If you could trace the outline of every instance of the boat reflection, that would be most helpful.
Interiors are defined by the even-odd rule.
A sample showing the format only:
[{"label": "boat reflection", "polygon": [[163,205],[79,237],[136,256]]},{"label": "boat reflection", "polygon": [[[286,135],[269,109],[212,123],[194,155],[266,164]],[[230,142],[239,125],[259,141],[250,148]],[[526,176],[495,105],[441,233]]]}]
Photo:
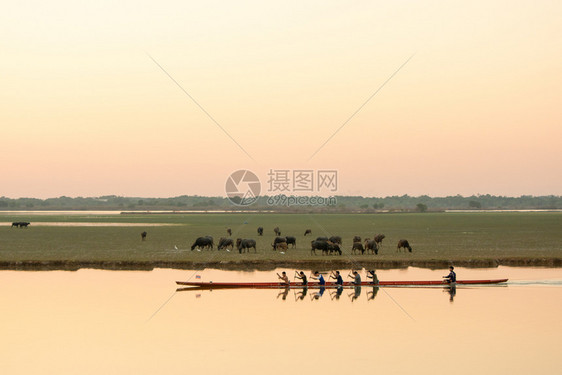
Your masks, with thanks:
[{"label": "boat reflection", "polygon": [[[344,289],[348,290],[347,295],[350,301],[353,302],[361,298],[363,288],[366,289],[365,299],[368,301],[373,301],[382,287],[376,285],[370,286],[351,286],[327,287],[315,285],[302,286],[302,285],[274,288],[269,288],[272,290],[277,290],[277,299],[286,300],[290,291],[293,290],[294,297],[294,301],[304,301],[308,295],[311,301],[317,301],[321,299],[325,293],[326,289],[328,289],[331,302],[339,300],[343,293]],[[452,304],[456,295],[457,286],[453,284],[444,286],[434,287],[415,287],[418,289],[440,289],[449,295],[449,300]],[[196,287],[186,287],[175,290],[178,292],[198,292],[195,297],[200,298],[203,292],[211,292],[216,289]],[[226,291],[240,290],[240,288],[219,288],[215,290]],[[387,289],[396,289],[396,287],[387,287]],[[267,288],[258,288],[254,290],[263,290]]]},{"label": "boat reflection", "polygon": [[282,291],[278,293],[277,298],[282,297],[282,300],[286,300],[288,294],[290,290],[290,289],[289,285],[282,290]]},{"label": "boat reflection", "polygon": [[446,290],[450,296],[450,298],[449,300],[451,303],[454,302],[454,298],[456,294],[456,284],[453,283],[448,287],[445,288],[445,292]]},{"label": "boat reflection", "polygon": [[361,296],[361,291],[362,287],[360,286],[354,286],[353,289],[353,293],[348,294],[349,297],[351,297],[351,300],[352,302],[359,298],[360,294]]},{"label": "boat reflection", "polygon": [[376,296],[379,290],[379,287],[375,286],[374,285],[372,291],[368,291],[367,294],[367,299],[369,300],[373,300]]},{"label": "boat reflection", "polygon": [[306,297],[308,289],[308,287],[305,287],[301,290],[299,290],[298,294],[295,290],[295,301],[300,300],[304,300],[305,296]]}]

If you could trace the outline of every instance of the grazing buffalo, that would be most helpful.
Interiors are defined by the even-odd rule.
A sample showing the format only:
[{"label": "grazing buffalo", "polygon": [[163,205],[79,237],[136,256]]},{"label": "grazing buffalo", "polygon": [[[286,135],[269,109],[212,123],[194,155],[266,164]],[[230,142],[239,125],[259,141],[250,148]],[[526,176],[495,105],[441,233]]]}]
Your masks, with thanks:
[{"label": "grazing buffalo", "polygon": [[353,241],[353,243],[358,242],[362,242],[361,239],[361,237],[359,236],[354,236],[353,239],[352,243]]},{"label": "grazing buffalo", "polygon": [[141,234],[141,241],[145,241],[147,236],[147,232],[145,231],[144,230]]},{"label": "grazing buffalo", "polygon": [[229,238],[222,238],[222,236],[219,240],[218,247],[217,245],[217,250],[228,249],[229,247],[232,251],[234,245],[233,240]]},{"label": "grazing buffalo", "polygon": [[315,254],[316,256],[316,250],[320,250],[323,254],[321,255],[328,254],[329,249],[329,245],[327,241],[319,240],[314,240],[312,241],[311,242],[311,254]]},{"label": "grazing buffalo", "polygon": [[28,222],[13,222],[11,226],[12,227],[16,226],[14,227],[25,228],[23,227],[27,228],[30,223]]},{"label": "grazing buffalo", "polygon": [[198,237],[195,241],[191,247],[192,252],[196,247],[200,250],[201,249],[208,249],[212,250],[214,247],[213,237],[211,236],[207,236],[203,237]]},{"label": "grazing buffalo", "polygon": [[292,248],[296,248],[296,238],[292,236],[285,236],[287,245],[292,245]]},{"label": "grazing buffalo", "polygon": [[326,255],[334,253],[339,253],[337,254],[342,255],[342,252],[338,244],[335,244],[329,241],[324,241],[314,240],[312,241],[311,242],[311,254],[315,254],[316,256],[316,250],[320,250],[322,253],[322,255]]},{"label": "grazing buffalo", "polygon": [[364,247],[366,252],[368,253],[370,251],[374,254],[378,255],[378,248],[377,244],[375,240],[371,240],[367,238],[368,239],[365,239]]},{"label": "grazing buffalo", "polygon": [[335,244],[337,244],[341,245],[342,243],[342,238],[339,236],[331,236],[329,239],[329,241]]},{"label": "grazing buffalo", "polygon": [[312,233],[311,229],[306,229],[304,235],[305,236],[309,234],[313,234]]},{"label": "grazing buffalo", "polygon": [[354,242],[352,246],[352,254],[354,254],[359,251],[362,253],[360,254],[364,254],[365,250],[363,244],[360,242]]},{"label": "grazing buffalo", "polygon": [[277,236],[281,236],[281,232],[279,228],[280,227],[276,227],[273,229],[276,235]]},{"label": "grazing buffalo", "polygon": [[382,242],[385,237],[385,235],[383,234],[377,234],[374,238],[375,241],[379,247],[382,246]]},{"label": "grazing buffalo", "polygon": [[287,243],[287,241],[285,237],[276,237],[274,240],[273,245],[272,243],[273,250],[276,250],[277,246],[277,244],[282,243]]},{"label": "grazing buffalo", "polygon": [[340,246],[337,244],[332,243],[328,243],[328,248],[330,255],[333,253],[337,253],[340,255],[342,255],[342,252]]},{"label": "grazing buffalo", "polygon": [[256,247],[256,241],[252,239],[244,239],[238,238],[236,241],[236,246],[240,254],[244,249],[244,252],[248,251],[248,253],[251,248],[254,248],[254,251],[257,252]]},{"label": "grazing buffalo", "polygon": [[232,235],[232,231],[231,228],[227,228],[226,230],[228,235],[231,236]]},{"label": "grazing buffalo", "polygon": [[263,227],[258,227],[257,230],[258,235],[261,236],[263,235]]},{"label": "grazing buffalo", "polygon": [[401,248],[408,249],[410,253],[412,250],[411,246],[410,246],[408,241],[404,239],[400,239],[397,246],[397,251],[401,250]]}]

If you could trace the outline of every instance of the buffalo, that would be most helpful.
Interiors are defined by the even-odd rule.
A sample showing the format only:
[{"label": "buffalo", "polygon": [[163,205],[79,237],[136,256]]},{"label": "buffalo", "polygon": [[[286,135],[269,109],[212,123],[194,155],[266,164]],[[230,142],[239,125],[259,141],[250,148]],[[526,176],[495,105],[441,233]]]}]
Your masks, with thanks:
[{"label": "buffalo", "polygon": [[272,243],[273,250],[276,250],[277,248],[277,244],[282,243],[287,243],[287,239],[284,237],[276,237],[274,240],[273,245]]},{"label": "buffalo", "polygon": [[361,239],[361,237],[359,236],[354,236],[353,239],[352,243],[358,242],[362,242]]},{"label": "buffalo", "polygon": [[147,232],[145,231],[144,230],[141,234],[141,241],[145,241],[147,236]]},{"label": "buffalo", "polygon": [[379,247],[382,246],[382,242],[385,237],[385,235],[383,234],[377,234],[374,238],[375,241]]},{"label": "buffalo", "polygon": [[276,235],[277,236],[281,236],[281,232],[279,228],[280,227],[276,227],[273,229]]},{"label": "buffalo", "polygon": [[296,248],[296,238],[292,236],[285,236],[287,245],[292,245],[292,248]]},{"label": "buffalo", "polygon": [[327,242],[329,240],[328,237],[318,237],[317,236],[316,241],[322,241]]},{"label": "buffalo", "polygon": [[261,236],[263,235],[263,227],[258,227],[257,230],[258,235]]},{"label": "buffalo", "polygon": [[330,254],[335,253],[339,253],[337,254],[342,255],[342,252],[340,246],[337,244],[332,243],[328,243],[328,249]]},{"label": "buffalo", "polygon": [[234,245],[233,240],[229,238],[225,238],[221,237],[219,240],[218,247],[217,245],[217,250],[228,249],[229,247],[232,251]]},{"label": "buffalo", "polygon": [[226,230],[228,235],[231,236],[232,235],[232,231],[231,228],[227,228]]},{"label": "buffalo", "polygon": [[308,234],[312,234],[312,233],[311,229],[306,229],[304,235],[305,236]]},{"label": "buffalo", "polygon": [[410,246],[408,241],[404,239],[400,239],[397,246],[397,251],[401,250],[401,248],[408,249],[411,254],[412,250],[411,246]]},{"label": "buffalo", "polygon": [[252,239],[244,239],[238,238],[236,241],[236,246],[239,251],[239,253],[242,253],[242,250],[246,251],[250,252],[248,251],[253,247],[255,252],[257,252],[256,247],[256,241]]},{"label": "buffalo", "polygon": [[327,241],[319,240],[315,240],[311,241],[311,254],[315,254],[316,256],[316,250],[321,250],[323,255],[328,253],[329,249],[329,245]]},{"label": "buffalo", "polygon": [[342,255],[342,252],[338,244],[335,244],[329,241],[322,241],[315,240],[311,241],[311,254],[315,254],[316,256],[316,250],[321,250],[322,254],[322,255],[326,255],[331,254],[335,252],[339,254],[340,255]]},{"label": "buffalo", "polygon": [[378,255],[378,248],[377,244],[375,240],[371,240],[367,238],[366,240],[365,238],[364,247],[366,252],[372,251],[371,252],[374,254]]},{"label": "buffalo", "polygon": [[211,236],[207,236],[203,237],[198,237],[195,241],[191,247],[192,252],[197,246],[198,250],[203,249],[208,249],[212,250],[214,247],[213,237]]},{"label": "buffalo", "polygon": [[28,222],[13,222],[11,226],[12,227],[27,228],[30,223]]},{"label": "buffalo", "polygon": [[354,254],[358,251],[362,252],[360,253],[363,254],[364,254],[365,250],[363,244],[360,242],[354,242],[352,246],[352,254]]},{"label": "buffalo", "polygon": [[342,238],[339,236],[331,236],[329,239],[329,241],[335,244],[337,244],[341,245],[342,243]]}]

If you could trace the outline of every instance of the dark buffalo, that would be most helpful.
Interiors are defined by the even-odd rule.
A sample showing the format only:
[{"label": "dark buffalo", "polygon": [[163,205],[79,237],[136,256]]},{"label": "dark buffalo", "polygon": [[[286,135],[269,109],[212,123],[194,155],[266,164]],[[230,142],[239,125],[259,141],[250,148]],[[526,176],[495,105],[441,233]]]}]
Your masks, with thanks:
[{"label": "dark buffalo", "polygon": [[353,241],[353,243],[358,242],[362,242],[361,239],[361,237],[359,236],[354,236],[353,239],[352,243]]},{"label": "dark buffalo", "polygon": [[206,237],[201,237],[197,238],[191,247],[191,250],[193,250],[197,247],[199,249],[211,249],[211,251],[214,247],[214,245],[213,238],[210,236],[204,236]]},{"label": "dark buffalo", "polygon": [[257,230],[258,235],[261,236],[263,235],[263,227],[258,227]]},{"label": "dark buffalo", "polygon": [[378,248],[377,244],[375,240],[365,239],[364,247],[366,252],[367,252],[371,251],[373,254],[378,254]]},{"label": "dark buffalo", "polygon": [[236,246],[239,251],[239,253],[242,253],[242,250],[246,251],[250,252],[248,251],[253,247],[255,252],[257,252],[256,247],[256,241],[252,239],[244,239],[238,238],[236,242]]},{"label": "dark buffalo", "polygon": [[147,232],[145,231],[144,230],[141,234],[141,241],[145,241],[147,236]]},{"label": "dark buffalo", "polygon": [[272,243],[273,250],[276,250],[277,246],[277,244],[282,243],[287,243],[287,241],[285,237],[276,237],[274,240],[273,245]]},{"label": "dark buffalo", "polygon": [[354,242],[352,246],[352,254],[354,254],[358,251],[362,252],[360,253],[363,254],[364,254],[365,250],[363,244],[360,242]]},{"label": "dark buffalo", "polygon": [[273,229],[276,235],[277,236],[281,236],[281,232],[279,228],[280,227],[276,227]]},{"label": "dark buffalo", "polygon": [[383,234],[377,234],[374,238],[375,241],[379,247],[382,246],[382,242],[385,237],[385,235]]},{"label": "dark buffalo", "polygon": [[411,246],[410,246],[408,241],[404,239],[400,239],[397,246],[397,251],[401,250],[401,248],[408,249],[410,253],[412,250]]},{"label": "dark buffalo", "polygon": [[219,240],[218,247],[217,245],[217,250],[227,249],[229,248],[232,250],[234,246],[233,240],[229,238],[222,238],[222,236]]},{"label": "dark buffalo", "polygon": [[232,235],[232,231],[231,228],[227,228],[226,230],[228,235],[231,236]]},{"label": "dark buffalo", "polygon": [[335,253],[339,253],[337,254],[342,255],[342,252],[340,246],[337,244],[332,243],[328,243],[328,249],[330,254]]},{"label": "dark buffalo", "polygon": [[316,250],[318,250],[322,251],[322,255],[327,254],[328,254],[329,250],[329,245],[327,241],[318,240],[314,240],[312,241],[311,242],[311,254],[315,254],[316,256]]},{"label": "dark buffalo", "polygon": [[339,236],[331,236],[329,239],[329,241],[335,244],[341,245],[342,243],[342,238]]},{"label": "dark buffalo", "polygon": [[11,226],[12,227],[27,228],[30,223],[28,222],[13,222]]},{"label": "dark buffalo", "polygon": [[328,237],[318,237],[317,236],[316,241],[322,241],[327,242],[329,240]]},{"label": "dark buffalo", "polygon": [[292,245],[292,248],[296,248],[296,238],[291,236],[285,236],[287,245]]},{"label": "dark buffalo", "polygon": [[306,229],[304,235],[305,236],[309,234],[313,234],[312,233],[311,229]]}]

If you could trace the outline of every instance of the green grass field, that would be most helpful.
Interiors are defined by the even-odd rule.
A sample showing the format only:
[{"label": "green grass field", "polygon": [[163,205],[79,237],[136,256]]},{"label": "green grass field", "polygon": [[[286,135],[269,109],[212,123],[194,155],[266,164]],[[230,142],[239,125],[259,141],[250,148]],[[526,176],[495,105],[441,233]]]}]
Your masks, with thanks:
[{"label": "green grass field", "polygon": [[[119,262],[178,263],[195,264],[241,262],[258,263],[326,261],[349,261],[386,263],[403,262],[416,263],[445,261],[450,262],[509,259],[514,260],[555,260],[555,266],[562,257],[562,212],[518,212],[514,213],[435,213],[413,214],[213,214],[57,215],[12,215],[0,214],[0,222],[6,223],[0,227],[0,260],[7,269],[13,262]],[[212,235],[217,244],[219,237],[226,236],[226,228],[231,228],[234,237],[257,239],[257,253],[242,254],[222,251],[191,251],[190,247],[197,236]],[[310,255],[310,240],[323,235],[340,235],[343,239],[343,256]],[[354,235],[373,238],[378,232],[387,235],[378,255],[351,255],[351,242]],[[297,248],[288,250],[285,254],[271,250],[275,226],[279,227],[283,234],[297,237]],[[101,227],[75,226],[40,226],[40,222],[142,223],[147,226],[105,226]],[[413,249],[413,253],[397,252],[396,245],[399,239],[408,239]],[[13,221],[28,221],[32,224],[26,229],[12,228],[7,223]],[[258,226],[264,226],[264,237],[259,237],[256,231]],[[148,231],[147,241],[141,241],[141,231]],[[305,229],[312,229],[312,236],[303,237]],[[150,226],[149,224],[175,224],[164,226]]]}]

